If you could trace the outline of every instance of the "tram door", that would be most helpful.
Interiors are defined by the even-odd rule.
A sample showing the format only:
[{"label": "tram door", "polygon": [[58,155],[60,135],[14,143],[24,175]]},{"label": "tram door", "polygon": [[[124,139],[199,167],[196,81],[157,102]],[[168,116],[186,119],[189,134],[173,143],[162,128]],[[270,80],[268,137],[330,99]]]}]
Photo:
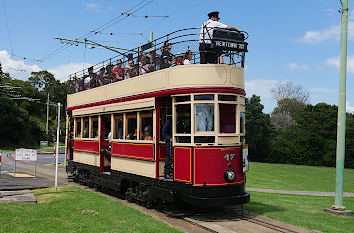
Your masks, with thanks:
[{"label": "tram door", "polygon": [[[158,114],[159,122],[158,127],[159,131],[157,135],[158,136],[157,141],[157,150],[155,151],[158,151],[157,156],[158,156],[158,160],[162,162],[166,159],[166,145],[165,140],[162,135],[162,131],[164,125],[168,119],[171,119],[172,115],[172,99],[169,97],[165,97],[161,98],[155,99],[158,104]],[[158,175],[163,175],[163,168],[159,169],[161,174]],[[161,163],[160,166],[164,166]],[[172,149],[171,147],[170,150]]]},{"label": "tram door", "polygon": [[111,143],[109,139],[111,135],[111,115],[106,114],[108,115],[101,115],[100,130],[100,144],[99,142],[100,148],[100,172],[106,172],[104,173],[110,172],[111,166]]}]

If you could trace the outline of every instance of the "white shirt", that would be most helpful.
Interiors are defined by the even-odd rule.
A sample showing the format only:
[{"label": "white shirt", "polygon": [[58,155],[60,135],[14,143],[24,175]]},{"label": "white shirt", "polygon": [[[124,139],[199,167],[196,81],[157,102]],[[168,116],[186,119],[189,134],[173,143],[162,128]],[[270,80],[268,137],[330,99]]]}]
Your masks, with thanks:
[{"label": "white shirt", "polygon": [[228,26],[224,24],[217,21],[214,21],[210,19],[201,26],[200,37],[199,43],[211,44],[211,40],[213,36],[213,28],[221,28],[226,29],[227,27]]},{"label": "white shirt", "polygon": [[185,65],[190,65],[191,64],[190,60],[186,59],[183,61],[184,66]]}]

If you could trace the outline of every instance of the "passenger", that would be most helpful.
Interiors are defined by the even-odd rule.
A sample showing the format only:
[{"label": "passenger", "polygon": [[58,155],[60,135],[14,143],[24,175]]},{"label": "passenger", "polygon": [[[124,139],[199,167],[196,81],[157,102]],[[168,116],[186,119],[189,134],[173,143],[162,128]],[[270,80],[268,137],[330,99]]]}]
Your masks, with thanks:
[{"label": "passenger", "polygon": [[176,67],[178,65],[184,65],[183,56],[182,55],[178,55],[176,58],[176,65],[175,63]]},{"label": "passenger", "polygon": [[160,49],[162,49],[162,53],[161,55],[162,59],[161,64],[161,69],[167,68],[171,66],[173,63],[172,61],[174,57],[172,53],[171,54],[172,45],[169,41],[165,41],[163,47]]},{"label": "passenger", "polygon": [[145,127],[144,130],[143,140],[153,140],[152,135],[152,127],[149,125]]},{"label": "passenger", "polygon": [[193,54],[191,50],[187,50],[184,55],[184,59],[183,64],[186,65],[192,64],[191,61],[193,57]]},{"label": "passenger", "polygon": [[134,77],[137,76],[137,70],[133,60],[129,60],[128,62],[128,66],[125,67],[125,79],[129,79]]},{"label": "passenger", "polygon": [[105,68],[103,67],[101,68],[100,68],[99,72],[96,77],[97,82],[99,86],[105,85],[104,84],[104,76]]},{"label": "passenger", "polygon": [[85,90],[84,77],[78,80],[80,81],[78,81],[79,87],[79,91],[78,89],[79,92]]},{"label": "passenger", "polygon": [[173,151],[171,139],[172,139],[172,121],[170,117],[164,124],[163,127],[162,132],[162,136],[166,143],[166,154],[164,170],[165,178],[168,179],[172,179],[173,175],[172,177],[173,170],[172,172],[173,156]]},{"label": "passenger", "polygon": [[149,57],[145,56],[144,55],[141,59],[141,62],[139,64],[139,75],[142,75],[152,71],[152,68],[150,64],[148,64],[150,60],[149,61]]},{"label": "passenger", "polygon": [[220,52],[211,47],[211,39],[213,39],[213,28],[221,28],[230,30],[235,31],[240,31],[236,28],[231,26],[228,26],[219,22],[219,12],[214,11],[216,12],[211,12],[208,14],[209,20],[202,25],[201,27],[199,44],[200,58],[200,64],[216,64],[218,59],[218,54]]},{"label": "passenger", "polygon": [[156,54],[156,50],[151,50],[149,54],[150,60],[151,71],[155,71],[160,69],[160,63],[161,65],[160,56],[159,54]]},{"label": "passenger", "polygon": [[124,69],[122,67],[122,63],[121,59],[118,59],[116,65],[116,66],[113,70],[112,72],[113,76],[113,82],[124,80]]},{"label": "passenger", "polygon": [[106,66],[106,71],[103,76],[103,85],[104,85],[108,84],[112,82],[112,67],[110,64]]},{"label": "passenger", "polygon": [[84,75],[84,79],[83,77],[84,83],[84,90],[86,90],[90,89],[90,83],[91,79],[90,79],[89,75]]},{"label": "passenger", "polygon": [[99,86],[99,84],[97,82],[97,75],[95,73],[91,73],[89,74],[90,80],[90,87],[91,89]]}]

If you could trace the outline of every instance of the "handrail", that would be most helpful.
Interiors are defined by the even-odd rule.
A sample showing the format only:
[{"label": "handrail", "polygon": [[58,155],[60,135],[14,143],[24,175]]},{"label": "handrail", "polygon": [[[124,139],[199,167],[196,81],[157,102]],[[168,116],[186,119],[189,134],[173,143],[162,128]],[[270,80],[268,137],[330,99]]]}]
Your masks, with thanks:
[{"label": "handrail", "polygon": [[[142,46],[132,49],[127,52],[119,52],[119,55],[107,59],[93,66],[74,73],[69,76],[69,94],[109,83],[117,81],[120,79],[131,78],[131,76],[137,76],[142,75],[147,72],[151,72],[172,66],[183,64],[184,56],[186,51],[190,51],[192,56],[191,61],[195,64],[200,63],[200,50],[199,46],[200,40],[200,27],[196,27],[192,28],[180,29],[160,37],[151,42],[151,48],[144,51],[141,50]],[[218,50],[218,57],[223,58],[223,64],[236,65],[244,67],[245,52],[229,51]],[[126,67],[119,73],[130,73],[129,77],[122,77],[111,74],[114,73],[112,61],[121,60],[122,64],[121,68]],[[135,64],[128,67],[122,65],[127,65],[128,60],[133,60]],[[96,81],[98,76],[102,79],[104,75],[107,80],[103,82]],[[242,32],[245,36],[245,38],[248,38],[248,32]],[[142,64],[148,68],[142,70]],[[105,68],[105,73],[102,73],[102,68]],[[94,84],[92,86],[91,80],[93,80]],[[89,87],[87,84],[89,81]]]}]

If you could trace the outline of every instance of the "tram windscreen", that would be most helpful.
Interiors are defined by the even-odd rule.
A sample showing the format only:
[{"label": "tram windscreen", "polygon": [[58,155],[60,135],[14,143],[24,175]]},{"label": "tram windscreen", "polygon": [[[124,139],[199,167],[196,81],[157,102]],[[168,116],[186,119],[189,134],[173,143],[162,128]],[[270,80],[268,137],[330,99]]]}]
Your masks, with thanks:
[{"label": "tram windscreen", "polygon": [[196,104],[195,107],[195,121],[196,125],[195,127],[197,132],[205,132],[214,131],[214,104]]},{"label": "tram windscreen", "polygon": [[84,132],[83,137],[85,138],[89,138],[89,117],[85,117],[84,120]]},{"label": "tram windscreen", "polygon": [[236,131],[236,105],[232,104],[219,104],[220,122],[220,133],[235,133]]},{"label": "tram windscreen", "polygon": [[180,105],[176,105],[176,133],[179,134],[187,134],[191,133],[191,109],[190,104],[178,104]]}]

